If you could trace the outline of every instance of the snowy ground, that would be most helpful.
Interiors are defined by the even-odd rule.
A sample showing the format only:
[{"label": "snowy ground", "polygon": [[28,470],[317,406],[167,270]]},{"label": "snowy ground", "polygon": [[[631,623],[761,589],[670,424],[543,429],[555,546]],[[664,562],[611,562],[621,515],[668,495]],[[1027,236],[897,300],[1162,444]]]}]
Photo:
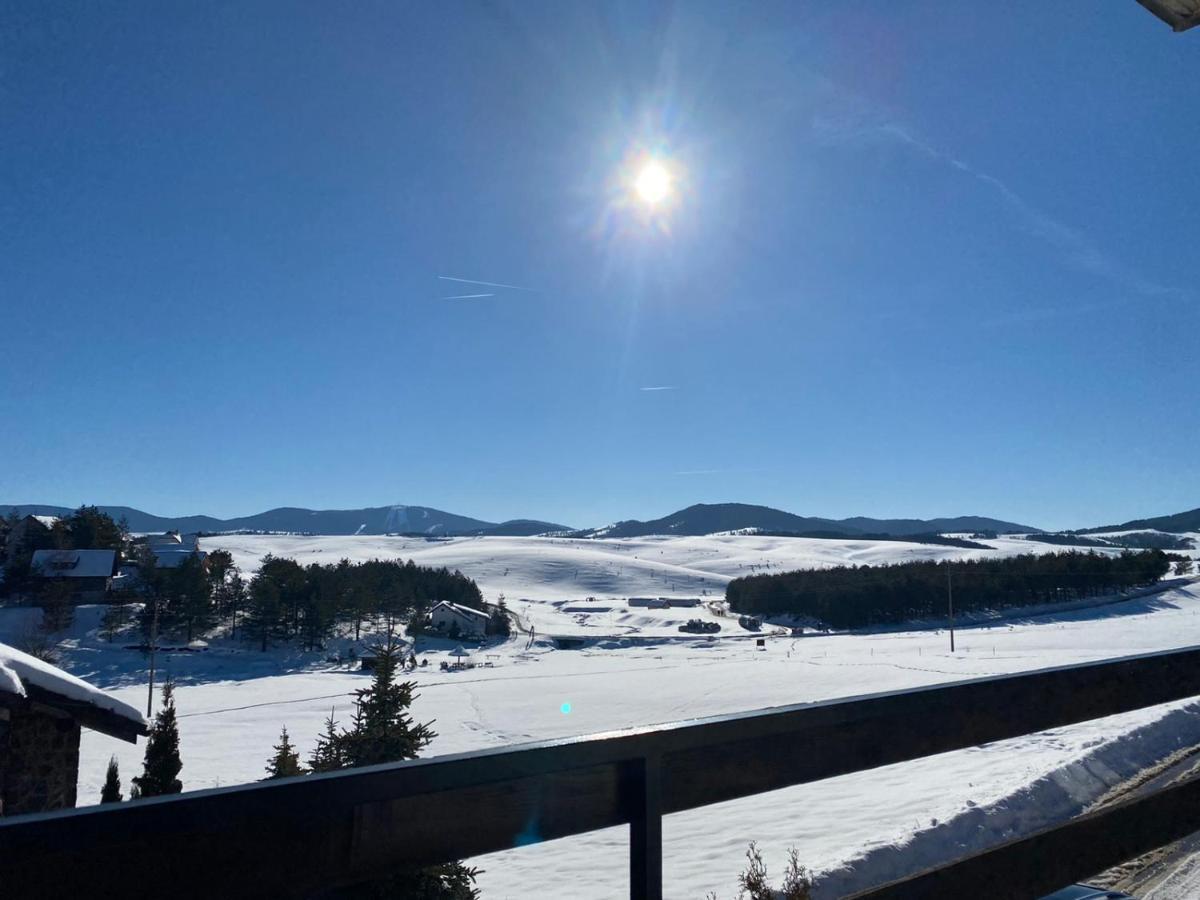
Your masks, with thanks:
[{"label": "snowy ground", "polygon": [[[308,562],[397,556],[460,569],[477,580],[489,600],[501,592],[542,633],[596,636],[584,650],[555,650],[545,640],[527,648],[524,637],[476,653],[494,667],[447,674],[436,668],[449,647],[430,647],[431,666],[415,675],[420,691],[414,712],[438,731],[430,755],[1023,670],[1200,643],[1200,584],[1188,580],[1165,593],[1083,610],[1064,611],[964,629],[951,655],[945,632],[930,630],[770,639],[760,652],[728,618],[717,641],[680,640],[675,625],[696,610],[628,610],[615,596],[721,596],[725,581],[740,574],[839,563],[958,557],[989,552],[902,543],[729,536],[598,541],[498,538],[437,541],[374,537],[231,536],[204,540],[206,548],[225,546],[247,572],[268,552]],[[996,840],[1041,824],[1102,792],[1110,779],[1200,737],[1200,715],[1161,708],[670,816],[665,823],[667,897],[700,898],[710,889],[732,898],[747,842],[757,840],[777,873],[788,847],[797,846],[803,863],[826,874],[826,895],[896,874],[897,844],[920,850],[919,858],[961,852],[967,836]],[[185,786],[191,789],[258,779],[284,724],[306,755],[327,714],[348,720],[351,693],[365,677],[321,655],[217,645],[205,654],[170,654],[164,665],[177,679]],[[478,859],[485,899],[558,895],[567,884],[579,898],[610,898],[626,890],[626,833],[623,827]],[[100,609],[82,607],[64,658],[70,670],[136,705],[146,702],[142,655],[95,639]],[[142,749],[86,731],[81,754],[80,803],[97,799],[108,755],[116,752],[126,779],[139,768]],[[0,610],[0,641],[12,640],[28,627],[28,610]],[[1048,552],[1059,549],[1009,538],[990,542],[995,553]]]},{"label": "snowy ground", "polygon": [[[1011,536],[980,542],[993,549],[985,551],[905,542],[830,540],[740,535],[717,535],[697,537],[651,537],[612,540],[586,539],[480,537],[432,540],[383,536],[228,535],[202,539],[204,549],[227,548],[244,572],[253,572],[267,553],[296,559],[302,564],[393,558],[412,559],[422,565],[458,569],[475,579],[490,602],[503,593],[509,606],[540,634],[569,636],[676,635],[678,625],[690,618],[716,618],[705,609],[629,609],[623,600],[629,597],[697,597],[707,602],[721,600],[729,580],[747,575],[843,565],[873,565],[928,559],[958,559],[1060,551],[1068,549]],[[724,622],[723,632],[737,631],[736,623]]]}]

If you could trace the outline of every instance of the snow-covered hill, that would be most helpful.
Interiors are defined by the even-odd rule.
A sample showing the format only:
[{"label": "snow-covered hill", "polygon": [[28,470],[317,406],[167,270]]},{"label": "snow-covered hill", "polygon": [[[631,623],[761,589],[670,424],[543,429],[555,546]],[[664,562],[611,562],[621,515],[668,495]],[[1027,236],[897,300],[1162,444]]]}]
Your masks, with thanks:
[{"label": "snow-covered hill", "polygon": [[[267,552],[308,562],[395,556],[460,569],[476,578],[490,600],[502,591],[544,633],[639,636],[637,641],[608,637],[569,651],[525,635],[472,652],[475,660],[493,665],[463,672],[442,672],[436,663],[449,658],[449,643],[428,642],[419,649],[431,664],[414,675],[419,690],[413,713],[438,731],[430,755],[1005,673],[1200,643],[1200,584],[1187,579],[1165,593],[1088,608],[986,623],[960,631],[955,654],[937,628],[866,634],[771,638],[761,651],[735,627],[725,627],[715,641],[680,640],[670,617],[695,616],[694,610],[629,610],[612,596],[721,596],[726,580],[741,574],[809,566],[1061,550],[1015,538],[990,541],[990,551],[888,542],[810,540],[748,536],[606,540],[488,538],[433,541],[379,537],[230,536],[205,540],[205,547],[226,546],[249,573]],[[1178,704],[671,816],[665,820],[665,871],[669,897],[733,896],[747,841],[757,839],[776,873],[789,846],[796,846],[803,862],[844,888],[894,871],[897,855],[886,850],[920,837],[921,860],[954,853],[983,806],[1008,810],[987,838],[998,839],[1067,811],[1060,789],[1082,804],[1121,772],[1173,750],[1177,731],[1155,725]],[[185,787],[189,790],[258,779],[284,725],[306,756],[331,709],[342,723],[352,714],[351,692],[365,683],[351,662],[328,658],[349,643],[343,638],[321,654],[278,648],[265,654],[245,645],[216,641],[207,653],[166,653],[159,665],[176,677]],[[485,900],[549,896],[566,882],[581,900],[622,896],[626,876],[627,830],[615,829],[477,859]],[[100,607],[82,607],[65,646],[65,666],[139,708],[145,703],[145,662],[140,653],[99,639]],[[143,749],[86,731],[81,752],[80,803],[96,801],[109,755],[117,754],[125,780],[138,771]],[[0,609],[0,641],[18,641],[36,610]],[[1057,799],[1052,803],[1037,799],[1045,789]]]},{"label": "snow-covered hill", "polygon": [[541,634],[581,636],[661,635],[677,633],[677,625],[689,618],[714,618],[708,609],[629,610],[624,600],[630,597],[700,598],[706,604],[722,600],[727,582],[739,576],[839,565],[877,565],[925,559],[955,559],[1064,551],[1070,549],[1010,536],[984,542],[991,550],[974,550],[928,544],[871,540],[836,540],[727,534],[690,537],[648,537],[620,539],[513,537],[452,538],[431,540],[385,536],[313,537],[286,535],[224,535],[201,540],[205,549],[227,548],[244,572],[255,572],[265,554],[293,558],[303,565],[384,558],[412,559],[422,565],[458,569],[475,580],[490,602],[503,595],[510,607]]}]

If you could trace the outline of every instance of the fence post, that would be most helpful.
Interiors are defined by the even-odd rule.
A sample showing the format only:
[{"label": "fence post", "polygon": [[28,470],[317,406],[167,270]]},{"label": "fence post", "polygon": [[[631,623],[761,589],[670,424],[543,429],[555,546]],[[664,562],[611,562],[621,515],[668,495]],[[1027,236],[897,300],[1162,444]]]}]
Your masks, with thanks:
[{"label": "fence post", "polygon": [[630,791],[630,900],[662,900],[662,816],[661,793],[661,759],[657,753],[633,762],[631,766]]}]

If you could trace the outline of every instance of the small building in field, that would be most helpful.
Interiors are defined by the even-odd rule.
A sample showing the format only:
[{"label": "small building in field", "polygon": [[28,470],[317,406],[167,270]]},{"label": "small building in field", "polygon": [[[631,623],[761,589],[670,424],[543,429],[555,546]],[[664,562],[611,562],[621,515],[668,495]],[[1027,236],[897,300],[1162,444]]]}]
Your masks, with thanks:
[{"label": "small building in field", "polygon": [[42,581],[60,581],[70,586],[73,600],[80,603],[103,601],[117,572],[119,560],[117,552],[113,550],[82,549],[78,550],[39,550],[34,552],[31,562],[31,575]]},{"label": "small building in field", "polygon": [[0,817],[72,808],[76,805],[81,728],[88,728],[131,743],[148,733],[147,723],[139,711],[65,671],[6,645],[0,643]]},{"label": "small building in field", "polygon": [[663,603],[665,608],[697,608],[701,606],[703,602],[701,598],[695,597],[690,598],[672,597],[658,597],[659,601]]},{"label": "small building in field", "polygon": [[485,636],[490,618],[487,614],[479,610],[458,604],[442,601],[433,607],[430,612],[432,629],[447,634],[455,634],[459,636],[481,639]]}]

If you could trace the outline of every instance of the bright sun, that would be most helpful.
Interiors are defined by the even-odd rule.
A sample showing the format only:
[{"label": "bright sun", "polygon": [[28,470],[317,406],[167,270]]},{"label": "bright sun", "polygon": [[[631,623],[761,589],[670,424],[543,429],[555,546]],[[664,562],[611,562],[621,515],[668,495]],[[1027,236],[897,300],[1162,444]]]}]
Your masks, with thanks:
[{"label": "bright sun", "polygon": [[666,199],[671,189],[671,174],[664,165],[656,161],[649,161],[639,171],[634,184],[635,190],[640,200],[653,207]]}]

